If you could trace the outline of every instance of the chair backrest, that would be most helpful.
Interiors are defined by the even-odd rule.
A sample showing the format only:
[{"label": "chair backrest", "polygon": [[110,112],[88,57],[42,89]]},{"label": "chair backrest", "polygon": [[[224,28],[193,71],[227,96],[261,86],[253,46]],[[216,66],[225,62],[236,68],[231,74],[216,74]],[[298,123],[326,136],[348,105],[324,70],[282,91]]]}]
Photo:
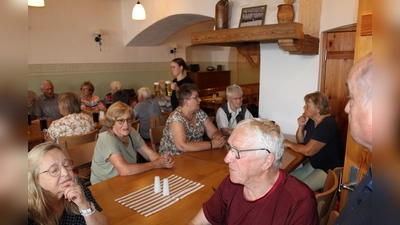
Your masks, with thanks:
[{"label": "chair backrest", "polygon": [[152,147],[153,150],[157,152],[158,152],[158,150],[162,136],[163,136],[163,131],[165,127],[165,125],[161,126],[157,126],[152,128],[150,128],[150,136]]},{"label": "chair backrest", "polygon": [[133,120],[132,126],[138,133],[140,130],[140,120],[135,120],[134,122]]},{"label": "chair backrest", "polygon": [[83,179],[84,183],[88,186],[90,185],[91,163],[94,152],[96,141],[92,141],[87,143],[75,146],[71,148],[67,149],[68,154],[70,158],[74,160],[75,165],[73,171],[74,169],[74,173],[80,178]]},{"label": "chair backrest", "polygon": [[150,116],[150,128],[153,128],[159,126],[163,126],[165,125],[167,120],[169,116],[170,115],[162,115],[158,116]]},{"label": "chair backrest", "polygon": [[339,212],[335,210],[331,211],[331,212],[329,216],[329,218],[327,224],[328,225],[333,225],[337,218],[338,218],[339,214]]},{"label": "chair backrest", "polygon": [[84,135],[66,136],[60,136],[58,139],[59,144],[65,149],[71,148],[78,145],[94,141],[96,140],[96,136],[100,130],[96,129]]},{"label": "chair backrest", "polygon": [[330,213],[332,202],[337,191],[338,187],[338,178],[335,172],[333,171],[329,171],[324,185],[323,192],[318,194],[316,194],[316,198],[318,207],[318,214],[320,221],[320,225],[326,225]]}]

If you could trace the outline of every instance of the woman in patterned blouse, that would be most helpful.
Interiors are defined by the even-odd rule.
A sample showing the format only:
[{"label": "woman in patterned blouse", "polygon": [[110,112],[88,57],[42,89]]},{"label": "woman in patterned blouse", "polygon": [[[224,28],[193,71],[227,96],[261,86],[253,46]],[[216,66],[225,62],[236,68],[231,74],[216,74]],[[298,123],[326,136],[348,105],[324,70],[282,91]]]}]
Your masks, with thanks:
[{"label": "woman in patterned blouse", "polygon": [[60,112],[64,117],[58,120],[53,121],[47,131],[46,141],[49,141],[58,143],[58,137],[63,136],[68,136],[81,135],[86,134],[94,130],[96,125],[90,115],[83,113],[80,107],[81,103],[79,96],[73,92],[67,92],[60,94],[59,99],[59,105],[58,105]]},{"label": "woman in patterned blouse", "polygon": [[98,96],[94,95],[93,94],[94,90],[94,86],[90,81],[86,81],[81,84],[81,93],[82,91],[81,99],[81,109],[85,112],[86,112],[90,114],[94,111],[105,111],[107,110],[103,103]]},{"label": "woman in patterned blouse", "polygon": [[[163,132],[163,136],[160,143],[159,152],[161,156],[169,152],[173,155],[179,155],[186,151],[198,151],[216,148],[220,148],[225,145],[225,140],[219,129],[217,129],[206,113],[200,109],[200,104],[201,100],[198,94],[198,90],[196,84],[187,83],[180,86],[177,92],[178,101],[180,106],[174,110],[168,118]],[[205,132],[212,141],[203,141],[203,136]]]}]

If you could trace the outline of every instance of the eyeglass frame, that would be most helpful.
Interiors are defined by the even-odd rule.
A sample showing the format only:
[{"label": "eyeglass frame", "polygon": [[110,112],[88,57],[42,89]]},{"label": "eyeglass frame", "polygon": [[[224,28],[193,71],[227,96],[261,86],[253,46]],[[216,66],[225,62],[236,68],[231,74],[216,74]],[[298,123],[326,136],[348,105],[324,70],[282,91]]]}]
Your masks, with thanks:
[{"label": "eyeglass frame", "polygon": [[[61,172],[60,166],[63,166],[65,170],[71,171],[73,169],[74,165],[74,160],[70,159],[64,159],[61,165],[54,165],[50,166],[47,170],[40,173],[39,174],[39,175],[43,174],[47,172],[50,176],[55,177],[57,177]],[[57,171],[53,172],[53,176],[52,173],[50,171],[52,167],[57,167]],[[63,165],[64,162],[68,162],[68,166]],[[55,173],[57,174],[54,174]]]},{"label": "eyeglass frame", "polygon": [[131,126],[133,122],[133,118],[131,116],[130,118],[122,119],[117,119],[114,121],[120,125],[124,125],[126,121],[128,125],[129,123]]},{"label": "eyeglass frame", "polygon": [[199,95],[195,96],[192,96],[186,99],[193,99],[197,101],[200,101],[201,99]]},{"label": "eyeglass frame", "polygon": [[231,152],[233,154],[236,152],[235,158],[238,159],[242,158],[240,156],[240,152],[255,151],[265,150],[266,151],[270,154],[271,154],[270,150],[269,150],[266,148],[250,149],[240,150],[233,146],[232,146],[228,143],[226,143],[225,146],[226,150]]}]

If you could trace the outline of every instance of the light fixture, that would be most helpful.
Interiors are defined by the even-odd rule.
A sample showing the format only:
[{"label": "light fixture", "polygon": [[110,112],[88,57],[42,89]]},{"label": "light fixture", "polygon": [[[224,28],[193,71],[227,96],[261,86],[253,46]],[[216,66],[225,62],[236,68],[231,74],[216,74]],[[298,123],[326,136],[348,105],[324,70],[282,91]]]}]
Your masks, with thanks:
[{"label": "light fixture", "polygon": [[28,6],[37,7],[44,7],[45,5],[44,0],[28,0]]},{"label": "light fixture", "polygon": [[103,33],[102,29],[98,29],[94,32],[95,38],[93,39],[97,42],[98,42],[100,49],[101,52],[102,48],[101,50],[102,42],[102,37]]},{"label": "light fixture", "polygon": [[176,43],[171,46],[172,48],[170,51],[171,54],[174,54],[175,59],[176,58],[176,54],[177,50],[178,47]]},{"label": "light fixture", "polygon": [[138,1],[136,5],[134,7],[132,13],[132,19],[135,20],[145,20],[146,18],[146,13],[144,8],[139,1]]}]

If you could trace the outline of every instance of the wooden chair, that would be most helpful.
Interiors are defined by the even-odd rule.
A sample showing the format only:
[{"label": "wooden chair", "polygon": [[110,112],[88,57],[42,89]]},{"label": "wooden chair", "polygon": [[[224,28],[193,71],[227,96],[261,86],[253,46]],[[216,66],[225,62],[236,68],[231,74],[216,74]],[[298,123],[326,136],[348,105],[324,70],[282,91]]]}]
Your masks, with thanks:
[{"label": "wooden chair", "polygon": [[330,170],[332,171],[329,171],[323,188],[323,192],[321,193],[316,194],[317,205],[318,209],[318,214],[320,222],[320,225],[326,225],[331,211],[332,201],[334,201],[334,197],[336,194],[338,187],[339,183],[338,178],[335,171]]},{"label": "wooden chair", "polygon": [[140,120],[135,120],[134,122],[133,120],[132,126],[138,133],[140,130]]},{"label": "wooden chair", "polygon": [[150,136],[152,147],[152,148],[154,151],[158,152],[158,150],[162,136],[163,136],[163,131],[165,127],[165,125],[161,125],[163,126],[158,126],[151,128],[150,129]]},{"label": "wooden chair", "polygon": [[339,214],[339,212],[335,210],[331,211],[331,212],[329,216],[329,219],[327,223],[327,225],[333,225],[337,218],[338,218]]},{"label": "wooden chair", "polygon": [[170,115],[162,115],[158,116],[150,116],[150,128],[153,128],[159,126],[163,126],[165,125],[167,120],[169,116]]},{"label": "wooden chair", "polygon": [[91,142],[75,146],[71,148],[67,149],[68,154],[70,158],[74,160],[75,165],[73,170],[76,175],[81,179],[82,179],[86,186],[87,186],[91,185],[90,181],[91,167],[92,157],[93,157],[96,141],[92,141],[94,142]]},{"label": "wooden chair", "polygon": [[83,135],[65,136],[60,136],[58,139],[58,143],[65,149],[71,148],[78,145],[94,141],[96,140],[96,137],[99,131],[97,128],[89,133]]}]

